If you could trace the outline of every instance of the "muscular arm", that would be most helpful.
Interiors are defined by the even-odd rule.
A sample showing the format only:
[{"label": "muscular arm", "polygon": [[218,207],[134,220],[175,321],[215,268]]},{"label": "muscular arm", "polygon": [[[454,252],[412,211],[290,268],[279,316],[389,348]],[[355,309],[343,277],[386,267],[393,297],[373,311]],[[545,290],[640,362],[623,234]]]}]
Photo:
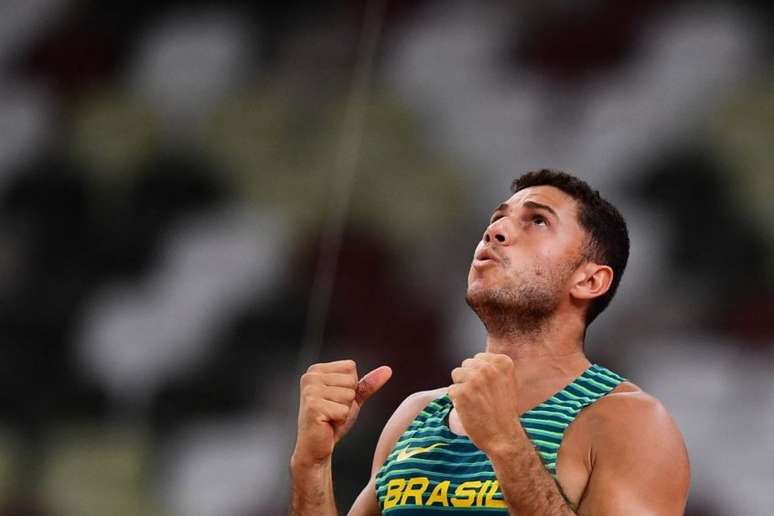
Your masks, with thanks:
[{"label": "muscular arm", "polygon": [[565,499],[556,483],[543,466],[540,458],[519,422],[514,393],[518,392],[514,378],[512,361],[504,355],[480,353],[452,372],[454,383],[448,390],[468,437],[489,457],[510,513],[522,515],[565,516],[574,514],[600,516],[615,516],[623,514],[674,516],[682,514],[685,506],[689,481],[689,466],[681,435],[661,403],[630,384],[623,392],[612,393],[587,409],[574,424],[586,435],[588,481],[576,512]]},{"label": "muscular arm", "polygon": [[587,486],[576,512],[564,498],[525,435],[514,440],[514,445],[491,452],[491,459],[508,507],[513,514],[520,514],[601,516],[627,514],[662,516],[682,515],[685,507],[689,482],[689,469],[687,455],[682,438],[670,416],[658,401],[642,392],[628,392],[610,395],[595,407],[583,423],[590,426],[592,445],[590,453],[591,473]]},{"label": "muscular arm", "polygon": [[519,515],[564,516],[576,514],[563,497],[557,485],[551,476],[546,470],[540,458],[523,430],[519,430],[521,435],[515,439],[512,445],[488,452],[488,454],[510,513]]},{"label": "muscular arm", "polygon": [[686,449],[681,435],[671,417],[659,401],[643,392],[613,393],[601,401],[597,411],[590,458],[592,467],[588,485],[579,504],[578,512],[581,516],[624,514],[637,514],[659,516],[676,516],[684,513],[690,481],[690,468]]}]

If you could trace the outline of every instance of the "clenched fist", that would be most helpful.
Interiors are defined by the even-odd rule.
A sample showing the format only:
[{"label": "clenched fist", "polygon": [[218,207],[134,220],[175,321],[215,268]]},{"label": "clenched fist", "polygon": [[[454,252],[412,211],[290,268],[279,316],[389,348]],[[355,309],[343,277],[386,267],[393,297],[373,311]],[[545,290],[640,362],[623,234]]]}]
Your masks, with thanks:
[{"label": "clenched fist", "polygon": [[347,433],[354,423],[364,402],[387,382],[393,373],[388,366],[382,366],[373,370],[358,380],[358,376],[355,362],[351,360],[343,360],[334,362],[313,364],[300,379],[300,404],[298,420],[298,434],[293,459],[294,464],[318,464],[328,459],[332,454],[336,443]]},{"label": "clenched fist", "polygon": [[508,445],[521,429],[518,417],[517,393],[518,385],[514,370],[512,359],[506,355],[490,353],[478,353],[475,357],[464,360],[460,367],[454,369],[451,376],[454,383],[448,390],[448,394],[451,399],[468,436],[478,448],[488,454],[502,445]]}]

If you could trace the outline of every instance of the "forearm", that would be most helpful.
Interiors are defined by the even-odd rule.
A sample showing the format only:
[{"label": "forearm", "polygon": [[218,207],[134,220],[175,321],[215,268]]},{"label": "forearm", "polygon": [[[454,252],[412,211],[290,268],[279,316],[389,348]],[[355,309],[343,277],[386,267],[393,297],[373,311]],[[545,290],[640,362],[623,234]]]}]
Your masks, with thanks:
[{"label": "forearm", "polygon": [[300,464],[294,457],[291,461],[292,495],[290,516],[338,516],[333,490],[332,470],[330,457],[326,462],[319,464]]},{"label": "forearm", "polygon": [[526,436],[522,434],[519,439],[496,451],[490,453],[490,459],[510,514],[550,516],[567,516],[576,514],[564,498],[557,484],[545,468],[539,456]]}]

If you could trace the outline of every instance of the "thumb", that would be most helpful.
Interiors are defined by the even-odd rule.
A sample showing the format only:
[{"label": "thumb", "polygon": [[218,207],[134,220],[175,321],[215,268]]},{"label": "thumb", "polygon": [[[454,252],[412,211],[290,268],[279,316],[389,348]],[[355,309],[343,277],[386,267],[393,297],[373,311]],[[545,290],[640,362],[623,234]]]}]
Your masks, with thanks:
[{"label": "thumb", "polygon": [[380,366],[363,376],[358,382],[355,400],[360,406],[376,392],[383,387],[392,375],[392,369],[388,366]]}]

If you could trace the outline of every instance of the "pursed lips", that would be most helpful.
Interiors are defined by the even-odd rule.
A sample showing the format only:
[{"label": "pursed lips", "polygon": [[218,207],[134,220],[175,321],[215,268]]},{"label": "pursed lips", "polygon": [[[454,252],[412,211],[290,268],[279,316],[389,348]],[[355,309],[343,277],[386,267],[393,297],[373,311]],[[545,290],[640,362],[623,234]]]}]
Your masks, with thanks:
[{"label": "pursed lips", "polygon": [[473,265],[476,266],[482,266],[487,264],[496,263],[500,263],[501,261],[497,255],[489,248],[484,248],[475,254]]}]

